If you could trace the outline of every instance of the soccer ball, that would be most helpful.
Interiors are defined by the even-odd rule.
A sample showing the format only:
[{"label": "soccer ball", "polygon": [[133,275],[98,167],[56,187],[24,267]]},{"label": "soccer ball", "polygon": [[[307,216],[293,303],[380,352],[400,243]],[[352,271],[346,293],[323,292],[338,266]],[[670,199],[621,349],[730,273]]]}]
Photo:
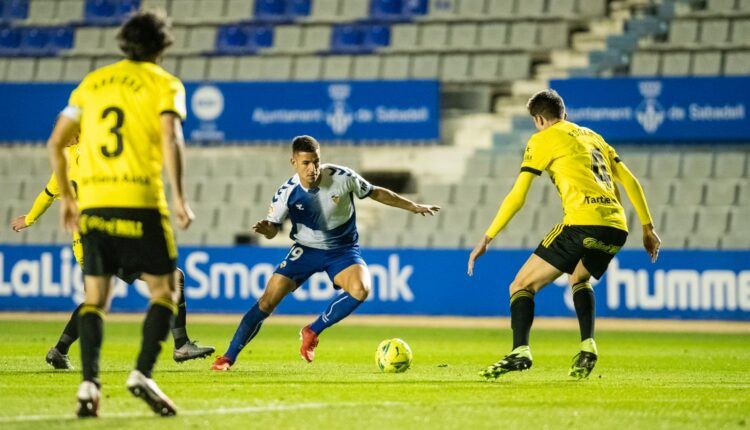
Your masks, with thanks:
[{"label": "soccer ball", "polygon": [[410,347],[403,340],[396,338],[383,340],[378,346],[376,352],[376,364],[381,371],[387,373],[401,373],[409,369],[413,356]]}]

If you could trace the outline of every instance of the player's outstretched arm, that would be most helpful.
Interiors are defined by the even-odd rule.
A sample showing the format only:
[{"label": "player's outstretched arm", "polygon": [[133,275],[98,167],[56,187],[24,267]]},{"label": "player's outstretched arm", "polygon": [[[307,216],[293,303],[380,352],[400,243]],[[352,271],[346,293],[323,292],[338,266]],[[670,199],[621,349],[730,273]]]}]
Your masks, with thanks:
[{"label": "player's outstretched arm", "polygon": [[253,227],[253,231],[264,236],[267,239],[273,239],[277,235],[279,230],[279,226],[271,221],[265,220],[261,220],[256,223]]},{"label": "player's outstretched arm", "polygon": [[435,205],[424,205],[413,202],[386,188],[374,186],[370,196],[374,200],[386,205],[406,210],[416,214],[420,214],[423,216],[436,214],[442,207]]},{"label": "player's outstretched arm", "polygon": [[184,141],[181,122],[179,116],[170,112],[166,112],[161,115],[162,137],[162,144],[166,170],[172,188],[173,202],[173,208],[178,226],[182,229],[187,229],[195,217],[188,203],[184,190],[183,174],[184,162]]},{"label": "player's outstretched arm", "polygon": [[650,256],[653,263],[657,260],[659,251],[662,242],[656,232],[646,199],[642,188],[638,180],[623,162],[617,162],[613,164],[613,172],[615,180],[621,183],[625,189],[629,199],[633,204],[637,214],[641,222],[643,230],[643,243],[644,247]]},{"label": "player's outstretched arm", "polygon": [[532,173],[524,171],[519,174],[516,180],[513,187],[502,203],[492,223],[470,254],[467,269],[467,274],[472,277],[475,261],[486,252],[490,243],[499,232],[504,229],[508,223],[519,210],[523,207],[529,190],[533,181],[537,177]]},{"label": "player's outstretched arm", "polygon": [[68,161],[65,151],[65,147],[76,134],[79,129],[79,124],[67,116],[63,113],[58,120],[47,143],[48,152],[53,170],[56,178],[59,185],[61,205],[60,211],[62,223],[65,228],[70,231],[78,231],[78,210],[73,190],[68,175]]},{"label": "player's outstretched arm", "polygon": [[54,201],[54,195],[50,195],[46,188],[45,190],[39,193],[34,202],[31,209],[28,214],[17,216],[11,222],[11,226],[14,231],[18,232],[34,224],[46,211]]}]

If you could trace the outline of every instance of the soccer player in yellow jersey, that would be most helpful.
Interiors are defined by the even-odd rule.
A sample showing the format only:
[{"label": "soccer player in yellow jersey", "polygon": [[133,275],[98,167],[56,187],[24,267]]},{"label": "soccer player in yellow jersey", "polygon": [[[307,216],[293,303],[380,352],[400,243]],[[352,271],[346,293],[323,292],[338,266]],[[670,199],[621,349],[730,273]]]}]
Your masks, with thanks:
[{"label": "soccer player in yellow jersey", "polygon": [[[83,378],[77,394],[79,417],[97,417],[100,399],[99,360],[103,331],[103,315],[111,298],[111,276],[139,272],[151,292],[151,301],[143,326],[142,344],[135,368],[125,382],[129,390],[148,404],[153,411],[163,416],[176,415],[176,407],[152,380],[152,371],[176,309],[176,291],[174,279],[177,251],[169,219],[161,174],[165,163],[173,194],[172,209],[179,227],[186,229],[194,218],[183,191],[183,143],[181,122],[186,116],[185,91],[181,82],[156,64],[172,41],[166,15],[153,11],[142,11],[133,15],[124,23],[117,36],[120,47],[127,59],[91,72],[72,93],[48,141],[49,153],[60,189],[62,223],[71,231],[80,231],[83,243],[85,299],[80,311],[79,324]],[[66,143],[80,130],[79,178],[76,201],[68,176],[68,162],[64,150]]]},{"label": "soccer player in yellow jersey", "polygon": [[485,253],[490,243],[503,229],[524,203],[533,180],[544,171],[548,172],[561,197],[564,214],[564,220],[553,228],[518,272],[509,289],[513,348],[512,352],[482,372],[485,378],[495,378],[507,372],[526,370],[532,366],[529,337],[534,315],[534,294],[563,274],[568,273],[581,334],[581,346],[568,375],[579,379],[588,377],[598,358],[594,335],[594,295],[590,277],[598,279],[604,274],[610,261],[624,244],[628,233],[625,215],[614,180],[621,183],[634,206],[643,228],[643,244],[652,261],[656,261],[661,241],[656,233],[643,191],[638,181],[610,146],[596,132],[567,121],[563,99],[553,90],[543,90],[531,97],[526,106],[538,130],[528,142],[521,166],[521,171],[512,189],[502,203],[494,221],[471,253],[468,263],[468,275],[472,276],[475,261]]},{"label": "soccer player in yellow jersey", "polygon": [[[173,359],[178,362],[207,357],[214,352],[215,348],[208,346],[200,346],[188,337],[186,325],[187,310],[184,292],[184,273],[178,268],[175,274],[179,294],[177,315],[173,322],[172,331],[174,343]],[[78,339],[78,316],[82,303],[72,313],[57,343],[46,354],[45,361],[56,369],[71,370],[73,367],[68,356],[69,347]],[[28,214],[17,216],[11,222],[12,229],[17,232],[34,225],[60,195],[60,188],[53,172],[43,191],[38,194]],[[75,136],[67,147],[68,173],[74,192],[77,187],[78,175],[78,159],[79,155],[78,136]],[[72,247],[75,258],[79,266],[83,267],[83,247],[81,241],[80,233],[76,231],[73,235]],[[140,277],[139,273],[119,275],[123,281],[130,284]]]}]

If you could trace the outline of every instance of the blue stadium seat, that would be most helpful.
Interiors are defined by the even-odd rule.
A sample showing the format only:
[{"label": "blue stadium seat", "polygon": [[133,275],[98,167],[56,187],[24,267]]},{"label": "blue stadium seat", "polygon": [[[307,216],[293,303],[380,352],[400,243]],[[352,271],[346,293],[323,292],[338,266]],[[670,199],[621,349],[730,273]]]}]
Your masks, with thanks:
[{"label": "blue stadium seat", "polygon": [[254,54],[258,49],[271,47],[273,43],[273,31],[271,26],[259,26],[236,24],[222,26],[218,31],[216,50],[218,54]]},{"label": "blue stadium seat", "polygon": [[0,0],[0,22],[11,22],[17,20],[22,20],[28,18],[29,0]]},{"label": "blue stadium seat", "polygon": [[370,7],[370,18],[378,20],[396,20],[403,19],[403,4],[402,0],[371,0]]},{"label": "blue stadium seat", "polygon": [[426,15],[428,11],[428,0],[405,0],[402,7],[402,14],[408,16]]},{"label": "blue stadium seat", "polygon": [[117,8],[116,14],[120,21],[124,21],[130,14],[138,10],[141,4],[141,0],[120,0]]},{"label": "blue stadium seat", "polygon": [[364,47],[370,50],[390,46],[390,26],[379,24],[375,24],[366,27],[364,33]]},{"label": "blue stadium seat", "polygon": [[16,28],[12,28],[6,27],[4,28],[0,28],[0,56],[10,56],[18,54],[21,38],[21,31]]},{"label": "blue stadium seat", "polygon": [[283,21],[287,20],[287,2],[283,0],[257,0],[255,6],[254,17],[256,20],[267,21]]},{"label": "blue stadium seat", "polygon": [[331,51],[336,52],[357,52],[363,49],[364,36],[364,32],[362,27],[358,25],[346,24],[334,26],[331,38]]},{"label": "blue stadium seat", "polygon": [[309,16],[311,11],[311,0],[288,0],[286,13],[289,17],[293,19],[299,17]]},{"label": "blue stadium seat", "polygon": [[118,9],[120,3],[116,0],[87,0],[85,6],[84,19],[87,23],[104,25],[117,23],[119,20]]},{"label": "blue stadium seat", "polygon": [[50,48],[56,53],[62,50],[67,50],[73,48],[74,36],[74,29],[71,27],[53,27],[49,29],[51,33],[50,38]]},{"label": "blue stadium seat", "polygon": [[49,29],[41,27],[29,27],[21,29],[21,40],[19,46],[19,53],[22,55],[37,56],[41,56],[53,54],[50,48],[51,33]]}]

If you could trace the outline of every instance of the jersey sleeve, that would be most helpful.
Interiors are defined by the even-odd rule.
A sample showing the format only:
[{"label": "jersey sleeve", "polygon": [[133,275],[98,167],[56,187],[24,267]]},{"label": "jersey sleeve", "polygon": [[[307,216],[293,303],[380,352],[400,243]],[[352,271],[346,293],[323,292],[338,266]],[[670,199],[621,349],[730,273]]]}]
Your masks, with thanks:
[{"label": "jersey sleeve", "polygon": [[346,171],[347,177],[347,183],[349,190],[354,194],[360,199],[363,199],[367,197],[372,193],[373,189],[373,185],[366,180],[360,175],[356,172],[350,169],[342,168]]},{"label": "jersey sleeve", "polygon": [[57,197],[60,193],[60,188],[56,177],[54,173],[53,173],[45,187],[45,192],[51,197]]},{"label": "jersey sleeve", "polygon": [[618,154],[614,148],[610,145],[606,143],[605,142],[605,147],[607,156],[610,161],[612,164],[621,162],[621,160]]},{"label": "jersey sleeve", "polygon": [[180,80],[176,78],[172,78],[165,81],[163,84],[160,100],[159,108],[158,110],[160,114],[167,113],[173,113],[180,117],[180,119],[184,121],[187,113],[186,108],[186,98],[184,86]]},{"label": "jersey sleeve", "polygon": [[83,107],[83,102],[84,98],[82,94],[83,92],[82,83],[72,92],[68,100],[68,104],[61,113],[61,115],[75,122],[80,124],[84,106]]},{"label": "jersey sleeve", "polygon": [[288,201],[291,190],[295,185],[291,180],[280,187],[273,196],[267,215],[266,220],[276,224],[282,224],[287,217],[289,212],[288,205]]},{"label": "jersey sleeve", "polygon": [[552,159],[551,148],[542,140],[535,135],[531,138],[527,144],[521,166],[521,171],[529,172],[538,175],[547,169]]}]

